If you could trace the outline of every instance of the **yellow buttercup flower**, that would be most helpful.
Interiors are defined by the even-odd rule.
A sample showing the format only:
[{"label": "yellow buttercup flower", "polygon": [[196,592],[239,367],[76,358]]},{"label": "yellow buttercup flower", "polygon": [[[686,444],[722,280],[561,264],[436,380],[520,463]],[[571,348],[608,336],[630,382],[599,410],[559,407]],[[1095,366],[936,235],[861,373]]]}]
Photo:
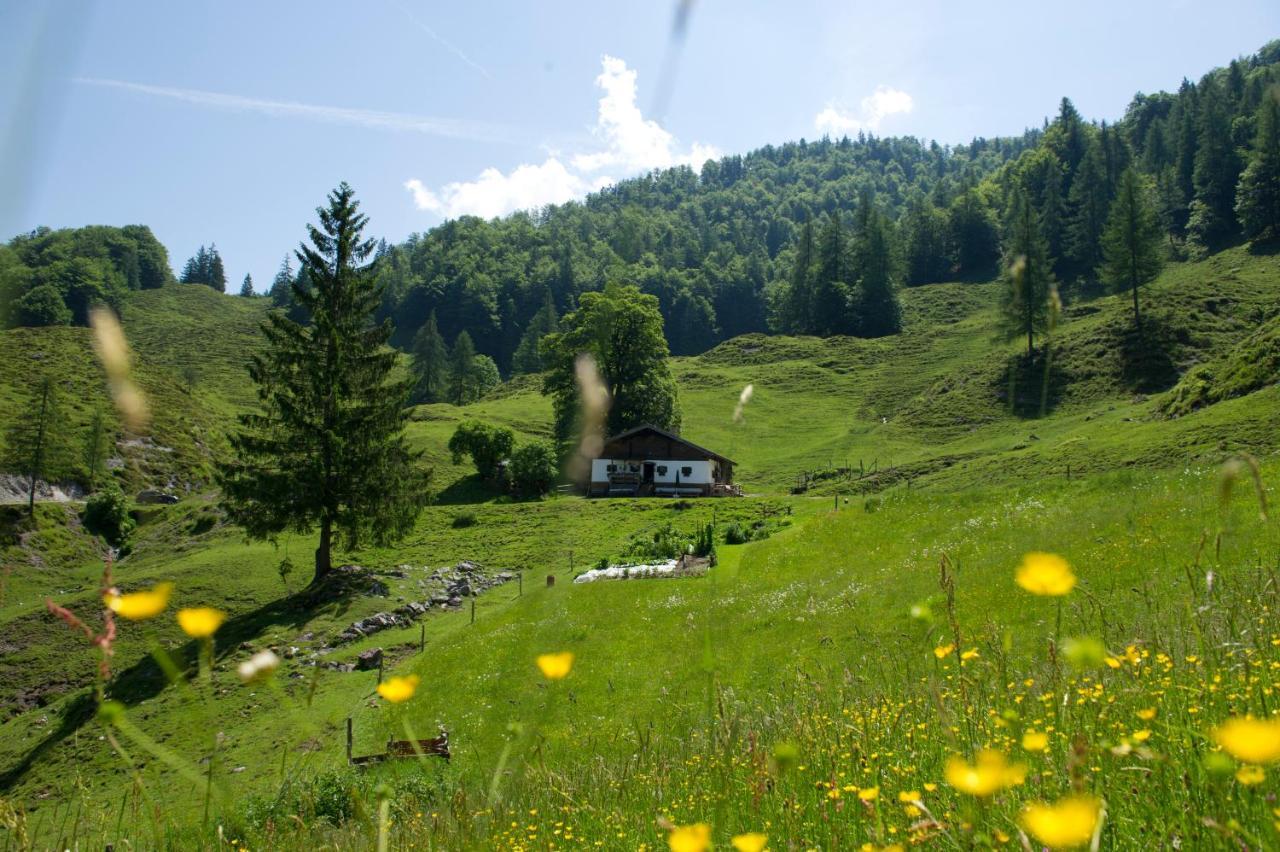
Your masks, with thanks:
[{"label": "yellow buttercup flower", "polygon": [[980,656],[979,652],[977,648],[972,648],[972,649],[965,651],[961,654],[961,661],[968,661]]},{"label": "yellow buttercup flower", "polygon": [[921,796],[920,792],[915,790],[908,791],[900,791],[898,795],[899,801],[905,803],[910,803],[920,800]]},{"label": "yellow buttercup flower", "polygon": [[731,841],[734,848],[738,852],[761,852],[765,849],[768,839],[766,834],[755,832],[751,832],[734,836]]},{"label": "yellow buttercup flower", "polygon": [[1280,720],[1274,719],[1261,720],[1248,717],[1239,717],[1230,719],[1212,731],[1212,735],[1214,740],[1236,759],[1250,764],[1267,764],[1280,760]]},{"label": "yellow buttercup flower", "polygon": [[978,797],[988,797],[1002,789],[1022,783],[1025,778],[1026,768],[1021,764],[1010,764],[1002,753],[992,750],[983,750],[977,754],[974,764],[970,764],[958,756],[950,757],[945,768],[945,778],[950,785],[961,792]]},{"label": "yellow buttercup flower", "polygon": [[934,647],[933,653],[937,659],[942,659],[948,656],[955,650],[955,646],[952,642],[948,644]]},{"label": "yellow buttercup flower", "polygon": [[879,796],[879,786],[872,786],[874,787],[863,788],[858,790],[858,797],[860,800],[868,802],[876,800]]},{"label": "yellow buttercup flower", "polygon": [[1260,783],[1265,780],[1266,775],[1265,771],[1262,767],[1254,765],[1246,765],[1239,768],[1235,774],[1237,781],[1244,786],[1252,786]]},{"label": "yellow buttercup flower", "polygon": [[1022,826],[1040,842],[1054,849],[1064,849],[1086,845],[1092,838],[1099,819],[1099,803],[1097,799],[1087,796],[1070,796],[1054,804],[1036,803],[1028,804],[1021,817]]},{"label": "yellow buttercup flower", "polygon": [[1133,732],[1132,737],[1136,742],[1145,742],[1151,737],[1151,731],[1147,729],[1143,729]]},{"label": "yellow buttercup flower", "polygon": [[377,686],[377,691],[380,696],[391,703],[401,703],[411,698],[420,682],[419,675],[408,675],[389,678]]},{"label": "yellow buttercup flower", "polygon": [[1024,733],[1021,744],[1023,749],[1029,752],[1039,752],[1043,751],[1047,748],[1049,739],[1048,734],[1043,732],[1029,731]]},{"label": "yellow buttercup flower", "polygon": [[185,608],[178,611],[176,617],[180,627],[186,634],[195,638],[207,638],[212,636],[226,619],[226,613],[210,607]]},{"label": "yellow buttercup flower", "polygon": [[574,654],[570,652],[540,654],[536,660],[537,665],[544,677],[551,680],[557,680],[562,679],[568,675],[574,662]]},{"label": "yellow buttercup flower", "polygon": [[1157,710],[1154,708],[1143,708],[1138,710],[1136,714],[1142,721],[1149,721],[1157,716]]},{"label": "yellow buttercup flower", "polygon": [[173,584],[167,582],[158,584],[149,590],[126,594],[108,593],[103,598],[105,607],[129,620],[144,620],[152,618],[161,613],[166,608],[173,589]]},{"label": "yellow buttercup flower", "polygon": [[1030,552],[1025,555],[1015,574],[1016,583],[1025,590],[1033,594],[1045,596],[1062,596],[1068,594],[1076,585],[1076,578],[1066,560],[1055,554],[1040,552]]},{"label": "yellow buttercup flower", "polygon": [[674,828],[668,835],[668,842],[671,852],[705,852],[710,849],[711,841],[711,827],[703,822],[692,825]]}]

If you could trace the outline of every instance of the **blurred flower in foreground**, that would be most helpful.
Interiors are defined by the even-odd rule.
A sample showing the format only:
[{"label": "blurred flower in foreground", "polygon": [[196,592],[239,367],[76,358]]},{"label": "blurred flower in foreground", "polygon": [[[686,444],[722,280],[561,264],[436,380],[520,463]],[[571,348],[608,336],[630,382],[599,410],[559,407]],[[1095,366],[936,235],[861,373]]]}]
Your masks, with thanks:
[{"label": "blurred flower in foreground", "polygon": [[1261,720],[1248,717],[1236,717],[1228,720],[1212,731],[1212,738],[1237,760],[1252,764],[1267,764],[1280,760],[1280,720],[1273,719]]},{"label": "blurred flower in foreground", "polygon": [[1005,788],[1021,784],[1025,778],[1026,768],[1021,764],[1010,764],[1002,753],[992,750],[983,750],[977,754],[974,764],[970,764],[958,756],[951,757],[946,764],[945,777],[948,783],[960,792],[979,797],[988,797]]},{"label": "blurred flower in foreground", "polygon": [[250,659],[240,663],[236,670],[242,682],[248,683],[269,676],[279,667],[281,661],[277,655],[269,650],[263,650],[253,655]]},{"label": "blurred flower in foreground", "polygon": [[1028,731],[1023,734],[1021,745],[1023,749],[1029,752],[1039,752],[1044,751],[1047,747],[1049,738],[1045,732]]},{"label": "blurred flower in foreground", "polygon": [[1070,848],[1085,845],[1092,839],[1099,817],[1099,801],[1090,796],[1073,796],[1065,798],[1054,804],[1034,803],[1028,804],[1021,817],[1022,826],[1040,842],[1054,849]]},{"label": "blurred flower in foreground", "polygon": [[733,422],[738,423],[742,422],[745,406],[752,398],[754,391],[754,385],[749,383],[743,388],[733,414]]},{"label": "blurred flower in foreground", "polygon": [[568,675],[574,662],[574,654],[570,652],[541,654],[536,659],[537,665],[544,677],[551,680],[557,680],[562,679]]},{"label": "blurred flower in foreground", "polygon": [[671,852],[706,852],[710,847],[711,830],[709,825],[702,823],[674,828],[668,836],[668,842]]},{"label": "blurred flower in foreground", "polygon": [[219,610],[207,607],[185,608],[178,611],[176,617],[180,627],[186,634],[195,638],[207,638],[212,636],[226,619],[226,614]]},{"label": "blurred flower in foreground", "polygon": [[413,696],[420,681],[419,675],[410,675],[402,677],[392,677],[377,686],[377,691],[380,696],[391,703],[402,703]]},{"label": "blurred flower in foreground", "polygon": [[1237,781],[1244,786],[1252,786],[1260,783],[1265,780],[1266,775],[1265,771],[1262,767],[1254,765],[1246,765],[1241,767],[1235,774]]},{"label": "blurred flower in foreground", "polygon": [[1079,671],[1096,668],[1106,663],[1115,669],[1119,664],[1109,657],[1105,647],[1100,640],[1093,637],[1075,637],[1066,639],[1062,643],[1063,656],[1073,668]]},{"label": "blurred flower in foreground", "polygon": [[90,313],[90,323],[94,332],[94,346],[106,373],[112,397],[126,424],[132,431],[139,432],[147,426],[150,416],[145,397],[130,377],[130,362],[128,346],[121,326],[113,311],[105,307],[94,307]]},{"label": "blurred flower in foreground", "polygon": [[1076,584],[1076,578],[1066,560],[1055,554],[1040,552],[1030,552],[1025,555],[1015,574],[1016,583],[1025,590],[1033,594],[1045,596],[1062,596],[1068,594]]},{"label": "blurred flower in foreground", "polygon": [[166,608],[173,589],[173,584],[167,582],[158,584],[149,590],[125,594],[121,594],[113,589],[105,594],[103,599],[105,606],[113,612],[129,620],[144,620],[152,618],[161,613]]},{"label": "blurred flower in foreground", "polygon": [[933,649],[933,653],[937,659],[943,659],[952,653],[956,646],[952,643],[938,646]]},{"label": "blurred flower in foreground", "polygon": [[732,844],[736,852],[761,852],[765,849],[767,842],[767,835],[756,832],[751,832],[737,835],[732,838]]}]

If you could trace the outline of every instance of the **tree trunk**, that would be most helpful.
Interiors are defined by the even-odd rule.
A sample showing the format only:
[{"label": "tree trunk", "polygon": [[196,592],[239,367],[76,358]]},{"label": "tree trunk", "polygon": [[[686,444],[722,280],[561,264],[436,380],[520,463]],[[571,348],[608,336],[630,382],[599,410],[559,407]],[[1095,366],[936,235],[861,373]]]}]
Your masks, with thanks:
[{"label": "tree trunk", "polygon": [[36,488],[37,474],[33,471],[30,476],[29,481],[28,506],[28,512],[29,518],[34,518],[34,495]]},{"label": "tree trunk", "polygon": [[318,584],[329,574],[332,568],[331,558],[332,538],[332,520],[327,516],[322,519],[319,544],[315,552],[315,570],[312,585]]},{"label": "tree trunk", "polygon": [[1139,330],[1141,330],[1141,321],[1139,303],[1139,299],[1138,286],[1136,282],[1132,288],[1133,306],[1135,322],[1135,327]]}]

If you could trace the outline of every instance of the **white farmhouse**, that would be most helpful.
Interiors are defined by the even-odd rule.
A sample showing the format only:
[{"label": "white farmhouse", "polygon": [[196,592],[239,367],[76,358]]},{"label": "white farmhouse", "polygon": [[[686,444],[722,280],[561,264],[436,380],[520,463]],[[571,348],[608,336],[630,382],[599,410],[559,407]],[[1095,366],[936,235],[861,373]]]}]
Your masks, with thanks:
[{"label": "white farmhouse", "polygon": [[741,489],[732,484],[734,461],[652,425],[643,425],[608,438],[604,443],[600,456],[592,461],[589,495],[596,496],[741,496]]}]

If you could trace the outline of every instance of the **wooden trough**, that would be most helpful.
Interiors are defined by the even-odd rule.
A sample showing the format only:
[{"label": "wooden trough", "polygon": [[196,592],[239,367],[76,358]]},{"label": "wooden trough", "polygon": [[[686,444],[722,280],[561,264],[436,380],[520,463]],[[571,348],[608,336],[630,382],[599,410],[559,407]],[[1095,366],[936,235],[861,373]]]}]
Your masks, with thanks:
[{"label": "wooden trough", "polygon": [[447,732],[442,726],[439,737],[429,739],[411,740],[399,740],[389,739],[384,753],[357,756],[353,756],[353,720],[348,717],[346,727],[346,752],[349,765],[362,767],[380,763],[389,759],[415,759],[421,757],[438,757],[448,761],[451,756]]}]

